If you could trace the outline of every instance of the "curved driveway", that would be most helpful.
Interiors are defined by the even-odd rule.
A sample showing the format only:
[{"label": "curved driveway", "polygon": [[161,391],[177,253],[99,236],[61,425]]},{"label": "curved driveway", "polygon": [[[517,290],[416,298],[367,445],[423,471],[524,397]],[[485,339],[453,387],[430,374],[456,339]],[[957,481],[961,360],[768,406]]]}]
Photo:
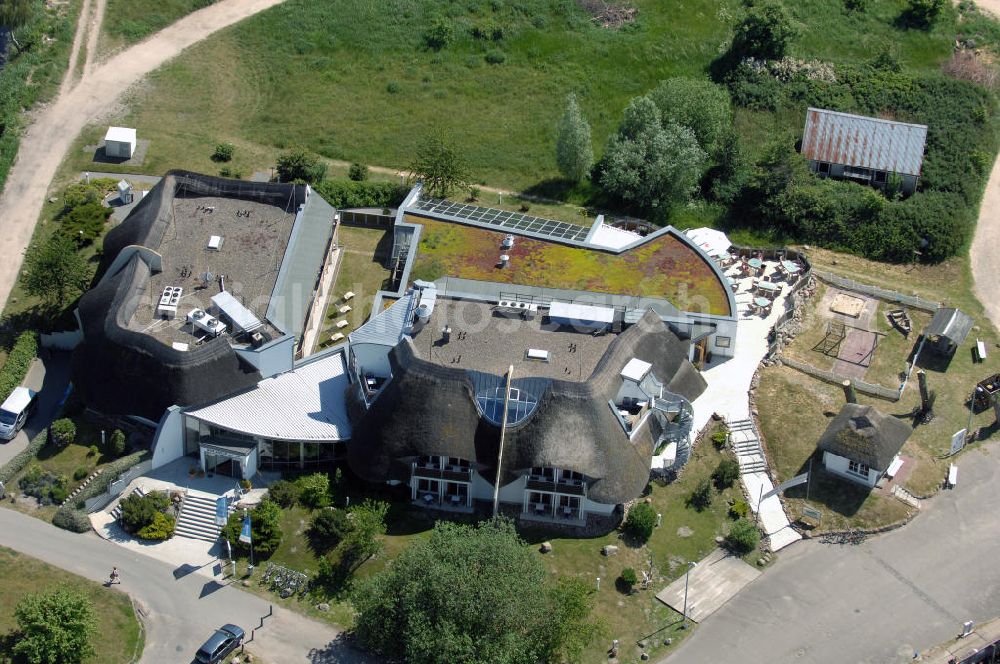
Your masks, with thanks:
[{"label": "curved driveway", "polygon": [[0,199],[0,301],[1,311],[18,276],[25,251],[30,241],[48,189],[65,154],[84,126],[106,114],[117,105],[124,91],[183,50],[221,29],[277,4],[283,0],[221,0],[183,18],[142,42],[119,53],[100,66],[87,66],[80,82],[67,91],[62,91],[52,102],[35,112],[32,123],[22,135],[19,152]]},{"label": "curved driveway", "polygon": [[709,618],[668,659],[669,663],[736,662],[743,664],[809,663],[814,664],[893,663],[910,661],[915,653],[957,635],[964,620],[984,621],[1000,615],[1000,518],[1000,442],[961,456],[958,487],[924,503],[925,509],[906,527],[868,540],[860,545],[833,545],[810,541],[797,544],[780,554],[775,565]]}]

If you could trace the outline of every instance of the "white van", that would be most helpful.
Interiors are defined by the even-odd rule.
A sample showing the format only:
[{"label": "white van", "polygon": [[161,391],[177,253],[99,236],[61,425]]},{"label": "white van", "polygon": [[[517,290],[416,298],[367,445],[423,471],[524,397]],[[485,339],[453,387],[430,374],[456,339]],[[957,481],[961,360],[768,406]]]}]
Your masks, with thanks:
[{"label": "white van", "polygon": [[11,440],[25,424],[27,420],[34,412],[37,405],[37,392],[24,387],[16,387],[0,407],[0,440]]}]

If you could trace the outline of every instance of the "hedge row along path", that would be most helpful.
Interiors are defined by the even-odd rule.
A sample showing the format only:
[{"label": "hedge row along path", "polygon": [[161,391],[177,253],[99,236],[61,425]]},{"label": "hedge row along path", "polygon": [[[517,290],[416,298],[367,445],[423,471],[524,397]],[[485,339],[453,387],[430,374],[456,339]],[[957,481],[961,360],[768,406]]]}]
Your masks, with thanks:
[{"label": "hedge row along path", "polygon": [[[49,187],[65,154],[84,126],[112,110],[118,103],[123,92],[182,51],[219,30],[282,2],[282,0],[223,0],[190,14],[145,40],[120,52],[102,64],[95,64],[92,60],[106,0],[84,0],[70,62],[60,92],[53,101],[35,112],[33,120],[23,133],[17,158],[10,172],[0,200],[0,272],[0,310],[4,306],[16,281]],[[84,36],[89,29],[88,46],[82,76],[76,84],[72,83]]]}]

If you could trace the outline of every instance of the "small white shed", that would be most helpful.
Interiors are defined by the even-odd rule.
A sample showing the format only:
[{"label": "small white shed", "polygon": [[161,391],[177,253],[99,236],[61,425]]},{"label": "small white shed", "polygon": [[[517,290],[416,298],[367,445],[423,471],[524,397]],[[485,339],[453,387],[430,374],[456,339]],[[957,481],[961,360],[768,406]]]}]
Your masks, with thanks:
[{"label": "small white shed", "polygon": [[121,203],[126,205],[132,203],[134,199],[132,187],[129,182],[123,179],[117,185],[117,189]]},{"label": "small white shed", "polygon": [[134,128],[114,127],[110,127],[107,132],[105,138],[105,156],[115,158],[130,159],[135,151],[137,139],[136,131]]}]

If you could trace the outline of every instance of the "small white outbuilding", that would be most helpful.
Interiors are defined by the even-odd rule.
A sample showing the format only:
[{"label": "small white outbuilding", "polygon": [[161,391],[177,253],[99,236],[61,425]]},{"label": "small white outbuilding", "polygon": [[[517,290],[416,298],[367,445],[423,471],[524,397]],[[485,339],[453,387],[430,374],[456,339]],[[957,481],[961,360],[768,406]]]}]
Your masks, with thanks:
[{"label": "small white outbuilding", "polygon": [[130,159],[135,151],[137,139],[136,131],[134,128],[114,127],[110,127],[107,132],[105,138],[105,156],[115,158]]}]

